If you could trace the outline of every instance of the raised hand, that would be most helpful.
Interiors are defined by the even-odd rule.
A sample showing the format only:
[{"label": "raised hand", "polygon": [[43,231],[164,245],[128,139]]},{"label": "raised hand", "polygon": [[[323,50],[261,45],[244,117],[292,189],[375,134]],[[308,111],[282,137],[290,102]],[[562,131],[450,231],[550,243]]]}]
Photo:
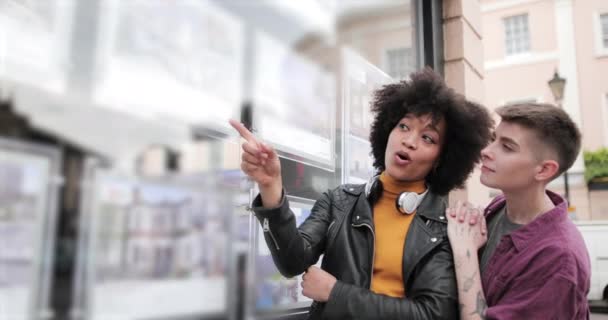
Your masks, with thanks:
[{"label": "raised hand", "polygon": [[273,148],[259,141],[244,125],[239,122],[231,119],[229,123],[240,135],[245,141],[242,145],[243,152],[241,162],[241,168],[243,172],[259,185],[264,207],[272,207],[277,206],[280,202],[282,190],[281,168],[279,159],[277,154]]}]

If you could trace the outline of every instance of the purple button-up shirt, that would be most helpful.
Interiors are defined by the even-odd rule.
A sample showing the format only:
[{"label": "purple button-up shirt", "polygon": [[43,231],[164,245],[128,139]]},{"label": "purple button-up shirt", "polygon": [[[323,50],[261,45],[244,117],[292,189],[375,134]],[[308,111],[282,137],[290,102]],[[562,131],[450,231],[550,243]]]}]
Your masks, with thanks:
[{"label": "purple button-up shirt", "polygon": [[[590,259],[583,238],[578,230],[568,217],[566,200],[554,193],[547,190],[548,195],[555,205],[553,209],[541,215],[528,224],[502,237],[482,276],[482,282],[488,307],[486,315],[488,319],[589,319],[589,311],[587,297],[590,286]],[[506,204],[503,196],[499,196],[485,209],[486,219],[490,218]]]}]

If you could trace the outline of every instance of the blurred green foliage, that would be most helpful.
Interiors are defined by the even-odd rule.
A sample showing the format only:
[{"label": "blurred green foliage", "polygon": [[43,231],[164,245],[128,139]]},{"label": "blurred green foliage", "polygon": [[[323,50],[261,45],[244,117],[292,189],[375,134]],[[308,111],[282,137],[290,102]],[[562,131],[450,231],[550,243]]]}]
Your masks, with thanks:
[{"label": "blurred green foliage", "polygon": [[584,151],[585,173],[585,179],[587,183],[592,182],[608,182],[608,148],[602,148],[595,151]]}]

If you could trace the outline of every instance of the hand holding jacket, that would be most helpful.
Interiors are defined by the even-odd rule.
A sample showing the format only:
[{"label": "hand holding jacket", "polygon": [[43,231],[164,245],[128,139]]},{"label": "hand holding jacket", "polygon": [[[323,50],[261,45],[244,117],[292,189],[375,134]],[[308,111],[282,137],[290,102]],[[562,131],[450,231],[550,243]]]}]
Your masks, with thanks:
[{"label": "hand holding jacket", "polygon": [[324,302],[328,301],[331,292],[336,282],[336,278],[327,272],[315,266],[310,266],[302,277],[302,290],[303,295],[309,298],[319,302]]}]

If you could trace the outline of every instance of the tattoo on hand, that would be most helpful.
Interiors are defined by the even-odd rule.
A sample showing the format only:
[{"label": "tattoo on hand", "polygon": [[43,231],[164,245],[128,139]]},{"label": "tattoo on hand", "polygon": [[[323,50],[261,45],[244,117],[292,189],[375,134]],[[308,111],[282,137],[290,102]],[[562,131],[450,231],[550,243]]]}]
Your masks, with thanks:
[{"label": "tattoo on hand", "polygon": [[486,319],[486,312],[487,306],[485,298],[481,292],[478,292],[477,295],[476,305],[476,309],[471,313],[471,315],[478,314],[481,319]]},{"label": "tattoo on hand", "polygon": [[476,273],[475,271],[471,276],[470,278],[465,279],[463,286],[463,290],[464,292],[468,292],[472,287],[474,283],[474,280]]},{"label": "tattoo on hand", "polygon": [[470,252],[468,248],[466,252],[467,259],[470,259]]}]

